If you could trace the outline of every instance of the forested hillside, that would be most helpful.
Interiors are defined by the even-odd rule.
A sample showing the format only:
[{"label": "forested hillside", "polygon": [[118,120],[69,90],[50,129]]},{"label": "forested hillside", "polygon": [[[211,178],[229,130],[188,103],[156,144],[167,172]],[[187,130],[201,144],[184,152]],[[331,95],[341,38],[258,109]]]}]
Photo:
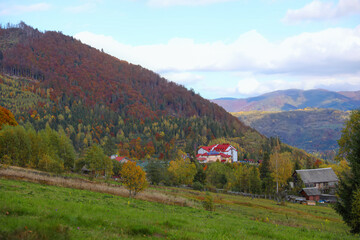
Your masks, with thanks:
[{"label": "forested hillside", "polygon": [[333,159],[335,155],[335,151],[338,147],[337,140],[340,139],[342,129],[347,118],[348,120],[349,112],[327,109],[304,109],[302,110],[271,112],[254,111],[233,113],[236,116],[249,126],[253,127],[263,134],[269,137],[278,136],[285,143],[305,150],[309,152],[316,152],[321,153],[324,158]]},{"label": "forested hillside", "polygon": [[18,25],[0,29],[0,61],[2,73],[0,77],[1,91],[0,104],[12,111],[20,122],[30,122],[37,130],[44,129],[46,124],[55,129],[61,126],[73,142],[76,149],[80,151],[93,143],[98,143],[106,147],[108,154],[116,152],[119,143],[121,153],[137,159],[152,156],[169,159],[179,146],[193,152],[199,145],[205,144],[212,139],[222,137],[243,137],[247,134],[254,134],[262,138],[256,131],[246,126],[223,109],[182,86],[168,81],[157,74],[139,66],[122,61],[60,33],[50,31],[42,33],[23,23]]},{"label": "forested hillside", "polygon": [[[1,93],[0,104],[13,112],[17,121],[22,125],[28,122],[37,131],[44,130],[47,126],[67,136],[71,141],[77,153],[80,154],[94,144],[99,144],[107,155],[117,153],[135,159],[147,159],[152,158],[170,160],[176,158],[178,148],[193,155],[198,147],[216,141],[229,141],[239,145],[239,158],[262,159],[265,152],[272,152],[274,143],[243,123],[223,109],[182,86],[168,81],[157,74],[141,67],[122,61],[60,33],[50,31],[43,33],[22,23],[18,25],[0,29],[0,63],[1,67],[0,82]],[[284,151],[289,151],[304,164],[311,165],[316,159],[302,151],[283,145]]]}]

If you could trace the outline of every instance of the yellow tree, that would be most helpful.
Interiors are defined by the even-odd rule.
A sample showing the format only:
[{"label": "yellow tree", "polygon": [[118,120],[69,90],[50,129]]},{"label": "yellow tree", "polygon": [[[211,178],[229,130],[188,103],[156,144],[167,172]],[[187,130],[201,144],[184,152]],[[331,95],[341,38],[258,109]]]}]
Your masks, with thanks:
[{"label": "yellow tree", "polygon": [[276,152],[273,154],[271,154],[270,159],[270,165],[271,175],[274,180],[277,184],[277,194],[279,189],[280,188],[284,187],[288,179],[291,177],[293,168],[293,164],[291,160],[291,155],[289,152],[281,153]]},{"label": "yellow tree", "polygon": [[5,108],[1,106],[0,107],[0,130],[2,129],[2,125],[6,125],[17,126],[18,124],[15,119],[13,114],[12,113],[12,112]]},{"label": "yellow tree", "polygon": [[190,162],[190,159],[186,157],[186,153],[185,153],[180,150],[179,150],[177,155],[179,156],[174,160],[169,163],[169,167],[168,170],[171,175],[173,179],[175,184],[191,184],[197,171],[194,163]]},{"label": "yellow tree", "polygon": [[129,161],[123,165],[121,170],[120,173],[122,182],[124,185],[129,191],[129,197],[135,196],[138,193],[146,188],[148,184],[146,180],[146,175],[144,170],[139,166],[137,166],[135,162]]}]

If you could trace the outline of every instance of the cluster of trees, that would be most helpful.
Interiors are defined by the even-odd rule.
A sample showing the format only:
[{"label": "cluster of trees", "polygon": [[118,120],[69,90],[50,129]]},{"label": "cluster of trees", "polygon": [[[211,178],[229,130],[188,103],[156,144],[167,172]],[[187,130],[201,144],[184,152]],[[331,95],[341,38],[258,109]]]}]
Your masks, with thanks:
[{"label": "cluster of trees", "polygon": [[61,172],[65,169],[69,169],[73,167],[75,162],[75,151],[71,142],[67,137],[63,129],[56,131],[48,127],[40,131],[36,131],[30,124],[26,124],[25,127],[19,125],[17,126],[5,126],[0,132],[0,157],[3,163],[23,167],[36,168],[47,171],[57,172]]},{"label": "cluster of trees", "polygon": [[[89,136],[89,131],[93,134],[92,127],[79,123],[77,128],[81,134],[75,134],[75,129],[71,130],[71,124],[64,130],[61,122],[52,126],[57,126],[58,130],[53,130],[49,121],[44,121],[45,125],[43,130],[35,130],[31,123],[41,127],[41,116],[36,120],[34,115],[38,116],[40,112],[32,112],[29,119],[34,119],[23,126],[11,127],[6,127],[0,132],[1,140],[0,145],[1,149],[0,157],[4,163],[20,166],[36,168],[48,171],[59,172],[66,170],[73,170],[80,171],[84,166],[95,176],[104,175],[108,177],[113,175],[120,176],[122,168],[120,163],[108,157],[113,153],[118,152],[122,156],[127,156],[135,160],[152,159],[146,169],[149,180],[154,184],[164,183],[170,185],[193,185],[196,189],[211,188],[222,188],[230,190],[254,193],[273,193],[275,184],[281,191],[287,187],[287,182],[295,167],[300,168],[312,159],[303,160],[304,155],[288,146],[282,144],[275,138],[268,139],[251,134],[240,137],[226,138],[216,138],[209,140],[209,144],[228,142],[238,149],[240,158],[253,157],[263,160],[261,167],[237,164],[228,164],[216,163],[203,166],[196,161],[190,159],[185,152],[195,153],[193,147],[198,145],[190,137],[186,137],[184,142],[180,139],[184,136],[173,139],[168,137],[173,135],[186,124],[191,124],[187,129],[183,129],[185,136],[194,136],[202,128],[206,132],[204,126],[214,127],[216,123],[208,125],[204,119],[194,117],[189,119],[169,118],[162,117],[160,121],[127,120],[127,125],[121,116],[116,117],[122,133],[121,138],[124,142],[116,143],[116,138],[106,134],[102,141],[94,141],[91,134],[86,145],[81,148],[76,147],[79,135]],[[132,135],[129,125],[144,132],[134,136],[139,136],[129,141],[124,141],[126,137],[125,133]],[[65,107],[65,111],[71,115],[71,110]],[[241,145],[251,150],[250,154]],[[164,151],[161,146],[167,146]],[[83,121],[86,123],[86,116]],[[22,145],[26,146],[20,149]]]},{"label": "cluster of trees", "polygon": [[205,164],[201,164],[196,161],[191,161],[183,151],[177,151],[178,157],[170,162],[150,161],[146,168],[148,178],[152,184],[157,184],[162,183],[168,185],[192,185],[194,189],[202,190],[203,189],[221,189],[258,194],[276,194],[276,183],[280,192],[288,189],[288,183],[291,179],[292,174],[295,168],[300,166],[293,162],[289,152],[282,153],[264,154],[264,159],[260,167],[256,165],[233,163],[222,163],[218,162]]}]

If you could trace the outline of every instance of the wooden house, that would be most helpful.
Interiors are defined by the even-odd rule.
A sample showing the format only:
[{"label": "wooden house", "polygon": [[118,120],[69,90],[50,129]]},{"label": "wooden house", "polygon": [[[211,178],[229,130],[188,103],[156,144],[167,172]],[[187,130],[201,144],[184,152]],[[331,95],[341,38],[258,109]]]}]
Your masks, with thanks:
[{"label": "wooden house", "polygon": [[320,199],[324,199],[333,201],[336,199],[335,195],[335,191],[338,180],[337,176],[331,168],[321,168],[317,169],[310,169],[296,170],[293,175],[295,183],[301,179],[305,186],[299,193],[308,200],[314,200],[319,201]]}]

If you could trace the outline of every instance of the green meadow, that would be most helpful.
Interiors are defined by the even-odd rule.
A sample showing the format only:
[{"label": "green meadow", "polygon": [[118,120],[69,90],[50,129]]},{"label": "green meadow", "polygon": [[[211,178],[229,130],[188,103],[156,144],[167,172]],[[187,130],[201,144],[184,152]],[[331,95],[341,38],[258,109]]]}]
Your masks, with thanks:
[{"label": "green meadow", "polygon": [[212,194],[216,208],[214,212],[205,211],[201,205],[206,193],[186,189],[159,187],[147,190],[171,197],[176,196],[187,199],[187,206],[181,206],[134,199],[97,192],[45,185],[23,181],[0,178],[0,239],[190,239],[315,239],[356,239],[360,237],[349,234],[349,229],[330,206],[308,206],[288,203],[284,206],[278,205],[275,201],[222,194]]}]

